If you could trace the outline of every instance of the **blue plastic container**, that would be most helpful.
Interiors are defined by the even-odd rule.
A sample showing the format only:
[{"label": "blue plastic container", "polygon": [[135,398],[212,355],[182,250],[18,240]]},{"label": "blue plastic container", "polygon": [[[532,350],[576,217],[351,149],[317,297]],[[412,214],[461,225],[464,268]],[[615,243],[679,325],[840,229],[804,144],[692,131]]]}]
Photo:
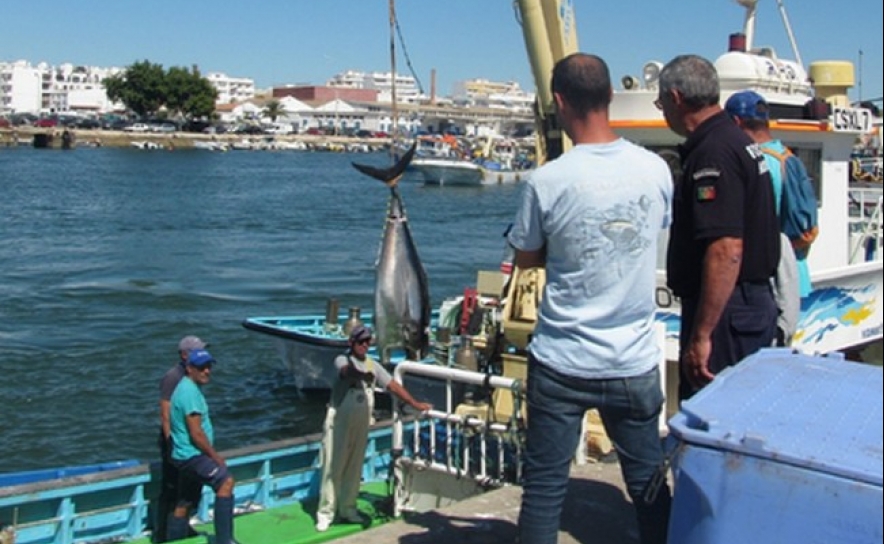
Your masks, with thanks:
[{"label": "blue plastic container", "polygon": [[841,356],[818,357],[792,353],[787,349],[766,349],[719,374],[712,383],[687,402],[670,421],[670,444],[677,448],[673,463],[674,492],[668,544],[750,543],[755,544],[812,543],[882,543],[882,476],[884,373],[880,367],[845,361]]}]

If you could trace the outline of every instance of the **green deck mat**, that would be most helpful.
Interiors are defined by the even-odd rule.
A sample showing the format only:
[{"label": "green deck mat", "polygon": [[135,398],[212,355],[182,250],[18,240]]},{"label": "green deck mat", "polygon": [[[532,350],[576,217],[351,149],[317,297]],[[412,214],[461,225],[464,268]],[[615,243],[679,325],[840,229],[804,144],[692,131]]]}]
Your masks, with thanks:
[{"label": "green deck mat", "polygon": [[[327,542],[392,521],[389,515],[390,498],[385,481],[362,485],[358,500],[358,509],[366,517],[363,525],[340,522],[331,525],[327,532],[319,533],[315,528],[316,499],[304,504],[296,503],[262,511],[252,512],[237,515],[234,520],[234,538],[238,544],[307,544]],[[181,544],[214,544],[213,529],[212,523],[195,525],[194,529],[201,535],[177,541]],[[131,541],[134,544],[151,544],[150,536]]]}]

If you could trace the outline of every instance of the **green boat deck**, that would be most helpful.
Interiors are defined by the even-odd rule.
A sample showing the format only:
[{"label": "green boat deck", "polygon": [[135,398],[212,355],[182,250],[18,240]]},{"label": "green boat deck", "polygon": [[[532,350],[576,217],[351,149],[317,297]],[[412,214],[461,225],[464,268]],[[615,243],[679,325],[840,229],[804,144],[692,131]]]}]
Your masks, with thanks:
[{"label": "green boat deck", "polygon": [[[480,495],[441,509],[420,513],[406,513],[402,518],[391,520],[386,513],[385,503],[389,498],[386,483],[380,482],[364,485],[360,495],[358,507],[366,517],[366,525],[335,523],[323,534],[314,530],[316,503],[294,504],[238,515],[235,519],[235,538],[239,544],[292,544],[334,542],[342,544],[372,544],[395,543],[422,544],[508,544],[514,542],[521,499],[521,487],[509,486]],[[622,481],[619,464],[613,460],[572,466],[570,482],[561,520],[558,540],[559,544],[576,544],[586,542],[597,544],[638,544],[639,540],[634,511]],[[196,526],[203,535],[180,541],[181,544],[213,544],[212,523]],[[149,536],[131,542],[137,544],[150,544]]]},{"label": "green boat deck", "polygon": [[[386,482],[378,482],[363,485],[358,500],[358,508],[365,517],[364,525],[340,522],[333,524],[326,532],[316,532],[315,523],[316,502],[311,502],[304,504],[298,503],[240,514],[235,517],[234,526],[235,540],[241,544],[312,544],[333,541],[358,532],[387,523],[391,520],[387,506],[390,500]],[[181,544],[208,544],[214,544],[213,523],[200,523],[193,528],[201,535],[177,541]],[[150,535],[130,542],[132,544],[151,544]]]}]

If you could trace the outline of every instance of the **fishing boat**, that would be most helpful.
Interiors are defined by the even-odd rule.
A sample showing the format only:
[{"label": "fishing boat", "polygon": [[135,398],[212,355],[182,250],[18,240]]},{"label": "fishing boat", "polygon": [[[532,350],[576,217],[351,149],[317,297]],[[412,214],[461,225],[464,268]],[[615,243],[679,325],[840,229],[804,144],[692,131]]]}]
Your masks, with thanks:
[{"label": "fishing boat", "polygon": [[[884,291],[882,287],[882,194],[880,185],[857,186],[848,182],[851,150],[858,137],[872,130],[873,116],[869,110],[851,107],[845,92],[853,84],[851,63],[838,61],[812,63],[808,72],[800,61],[781,59],[771,47],[754,47],[755,1],[740,2],[746,10],[743,32],[728,37],[728,49],[713,62],[720,75],[722,104],[735,92],[751,88],[766,98],[772,109],[771,131],[801,158],[816,183],[820,234],[808,258],[813,291],[801,301],[801,314],[792,347],[807,353],[849,352],[854,357],[868,346],[881,343],[884,332]],[[620,136],[649,148],[665,159],[677,180],[680,168],[677,147],[682,139],[670,130],[654,102],[658,95],[657,80],[662,64],[653,60],[641,68],[642,77],[624,76],[622,90],[615,91],[611,109],[611,125]],[[658,261],[657,320],[665,329],[664,347],[669,366],[675,368],[678,357],[679,301],[666,286],[664,254]],[[522,24],[528,41],[544,35],[550,43],[529,43],[528,52],[554,51],[561,56],[577,50],[576,35],[547,36],[546,23],[529,19]],[[510,334],[506,326],[530,329],[534,322],[525,324],[499,313],[506,303],[490,303],[487,310],[496,315],[490,321],[501,326],[472,336],[475,345],[495,345],[492,339]],[[545,80],[551,72],[552,60],[541,53],[531,60],[539,94],[538,103],[546,107],[538,115],[550,115],[552,100]],[[559,22],[550,27],[574,31],[573,13],[546,15]],[[527,0],[521,11],[543,13],[552,9],[549,4]],[[562,144],[539,134],[540,157]],[[302,345],[311,344],[317,325],[299,330]],[[453,350],[457,347],[438,340],[449,335],[435,333],[435,351]],[[297,322],[298,316],[265,318],[265,322]],[[443,325],[456,341],[465,330]],[[488,354],[490,367],[499,366],[495,354]],[[503,302],[502,291],[484,293]],[[449,161],[445,159],[417,157],[414,161]],[[303,360],[290,368],[308,367]],[[801,58],[792,39],[796,60]],[[670,380],[675,380],[676,372],[670,372]],[[529,292],[541,292],[540,285]],[[787,35],[793,36],[787,22]],[[273,330],[258,331],[274,335]]]},{"label": "fishing boat", "polygon": [[491,159],[481,159],[471,160],[455,158],[425,157],[415,159],[412,164],[412,169],[416,171],[426,185],[455,186],[477,186],[507,184],[516,183],[525,180],[530,173],[530,169],[516,169],[509,167],[504,163]]},{"label": "fishing boat", "polygon": [[[450,398],[421,417],[407,414],[397,405],[392,419],[373,424],[369,431],[358,506],[365,518],[363,524],[336,524],[320,535],[314,528],[321,472],[321,433],[221,452],[235,480],[235,533],[240,541],[264,544],[314,542],[333,540],[389,521],[408,512],[424,512],[458,502],[464,498],[514,484],[519,479],[521,460],[519,435],[522,413],[511,408],[505,419],[489,422],[458,415]],[[159,494],[160,464],[127,464],[110,469],[78,474],[58,473],[55,478],[36,481],[11,481],[0,489],[0,537],[17,544],[46,544],[114,542],[150,543],[154,514],[151,501]],[[395,379],[402,382],[407,373],[446,383],[460,382],[500,392],[502,400],[522,393],[515,380],[452,369],[434,369],[418,363],[404,363],[396,369]],[[205,487],[198,510],[191,522],[199,534],[198,543],[210,531],[214,493]]]},{"label": "fishing boat", "polygon": [[137,466],[140,461],[133,459],[84,465],[80,465],[6,473],[0,473],[0,488],[11,486],[71,477],[77,477],[102,472]]},{"label": "fishing boat", "polygon": [[[395,399],[392,421],[373,426],[366,454],[360,508],[371,515],[372,527],[400,514],[438,509],[487,491],[513,489],[521,480],[521,441],[526,423],[523,410],[526,369],[525,348],[534,324],[544,278],[542,269],[518,270],[507,267],[477,277],[476,289],[456,298],[451,312],[442,307],[430,337],[436,364],[404,359],[393,367],[394,379],[403,382],[411,375],[439,382],[445,398],[421,419],[403,417]],[[714,63],[721,74],[723,102],[731,93],[750,87],[766,97],[774,110],[773,133],[794,149],[818,182],[820,235],[809,258],[814,292],[803,299],[795,349],[824,353],[855,350],[882,340],[881,192],[860,193],[848,183],[850,149],[857,135],[864,132],[865,110],[852,108],[842,100],[848,83],[838,66],[828,62],[811,67],[812,81],[835,81],[834,87],[814,86],[800,62],[780,60],[771,50],[751,48],[755,2],[743,0],[748,12],[743,44],[735,43]],[[0,520],[18,544],[66,544],[72,542],[149,541],[151,497],[156,495],[156,467],[142,465],[127,469],[2,488],[0,492]],[[311,436],[234,450],[224,454],[236,479],[236,534],[247,544],[275,544],[338,538],[364,528],[356,524],[334,526],[321,538],[312,529],[318,483],[320,436]],[[677,177],[679,138],[670,131],[654,104],[659,63],[647,63],[642,78],[623,79],[629,88],[615,93],[611,116],[614,129],[625,138],[641,143],[667,159]],[[538,90],[546,89],[550,63],[577,49],[573,12],[556,2],[517,0]],[[663,272],[659,273],[657,331],[664,354],[660,362],[663,371],[677,359],[678,301],[667,289]],[[293,319],[291,340],[304,345],[328,334],[324,315],[313,318],[260,318],[262,337],[283,338],[281,325]],[[214,494],[205,492],[198,515],[198,529],[204,532]],[[555,141],[557,129],[540,140],[546,151],[566,148],[566,143]],[[470,520],[482,521],[493,500],[472,507]],[[757,435],[746,435],[739,447],[764,449]],[[470,402],[456,402],[456,387],[472,388]],[[549,96],[538,99],[540,117],[551,113]],[[622,494],[605,493],[605,501],[626,504]],[[719,431],[714,418],[703,420],[704,431]],[[834,355],[825,359],[828,365],[849,364]],[[597,430],[590,421],[581,448]],[[461,341],[460,353],[473,356],[450,357],[456,342]],[[629,540],[624,529],[614,543]],[[832,530],[863,525],[854,521]],[[849,420],[831,422],[842,427],[854,423]],[[880,541],[880,517],[873,526]],[[492,294],[485,303],[478,294]]]},{"label": "fishing boat", "polygon": [[415,171],[426,185],[454,186],[475,186],[509,184],[525,180],[532,170],[533,164],[512,138],[488,137],[471,152],[451,153],[444,155],[428,155],[416,157],[409,168]]},{"label": "fishing boat", "polygon": [[[329,390],[336,377],[333,362],[334,358],[348,349],[348,332],[357,322],[373,326],[372,314],[363,314],[355,307],[346,314],[330,314],[316,315],[252,317],[246,319],[241,323],[245,329],[270,338],[283,365],[293,376],[297,388],[304,391],[315,390]],[[405,360],[405,355],[402,351],[393,352],[392,365]],[[378,360],[377,346],[371,345],[368,355]],[[431,317],[435,329],[439,313],[434,312]]]}]

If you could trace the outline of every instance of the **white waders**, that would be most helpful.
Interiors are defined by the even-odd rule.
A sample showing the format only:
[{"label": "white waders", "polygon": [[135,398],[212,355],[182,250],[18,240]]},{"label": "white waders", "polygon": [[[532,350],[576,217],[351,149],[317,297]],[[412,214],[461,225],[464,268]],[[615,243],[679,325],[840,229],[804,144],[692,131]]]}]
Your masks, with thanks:
[{"label": "white waders", "polygon": [[338,406],[329,405],[324,425],[323,452],[323,463],[320,496],[317,512],[317,522],[326,521],[330,524],[334,519],[336,510],[341,517],[354,517],[357,512],[357,502],[368,434],[374,402],[374,393],[371,385],[363,383],[359,386],[349,388]]}]

